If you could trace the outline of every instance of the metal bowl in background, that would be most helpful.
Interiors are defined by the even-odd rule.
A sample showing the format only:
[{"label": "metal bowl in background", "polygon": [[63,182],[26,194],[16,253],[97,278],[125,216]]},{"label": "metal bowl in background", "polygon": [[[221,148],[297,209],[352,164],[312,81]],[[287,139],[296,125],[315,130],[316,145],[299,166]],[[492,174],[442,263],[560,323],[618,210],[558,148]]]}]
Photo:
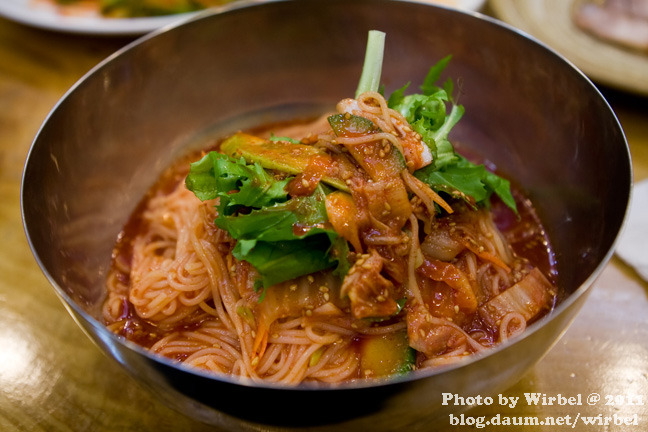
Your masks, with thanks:
[{"label": "metal bowl in background", "polygon": [[[102,62],[70,90],[48,116],[34,142],[25,166],[22,194],[24,224],[34,255],[70,313],[98,346],[130,372],[134,378],[181,412],[224,429],[251,430],[304,426],[349,430],[370,426],[371,430],[393,430],[430,424],[442,413],[441,394],[487,395],[513,385],[555,343],[582,305],[593,282],[607,263],[626,213],[631,185],[631,158],[622,130],[607,102],[585,76],[549,48],[506,26],[483,16],[411,1],[363,0],[301,0],[235,4],[142,38]],[[208,134],[227,133],[254,124],[332,109],[339,99],[353,95],[362,65],[367,35],[370,28],[387,32],[383,77],[387,94],[410,80],[417,87],[430,66],[449,53],[453,56],[446,73],[457,81],[466,114],[451,136],[470,152],[484,156],[518,184],[535,203],[553,244],[564,298],[552,314],[529,328],[524,336],[489,353],[444,370],[420,371],[405,379],[379,385],[351,384],[334,387],[251,385],[229,378],[198,373],[153,355],[105,330],[99,314],[113,244],[129,215],[165,167]]]}]

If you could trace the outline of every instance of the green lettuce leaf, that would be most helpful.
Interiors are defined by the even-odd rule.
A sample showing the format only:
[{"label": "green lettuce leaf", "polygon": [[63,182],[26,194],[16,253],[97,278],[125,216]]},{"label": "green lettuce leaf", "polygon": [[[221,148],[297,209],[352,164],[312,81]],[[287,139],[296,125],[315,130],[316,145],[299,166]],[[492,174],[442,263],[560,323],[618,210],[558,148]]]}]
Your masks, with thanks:
[{"label": "green lettuce leaf", "polygon": [[317,233],[308,235],[301,239],[271,242],[265,241],[255,241],[253,247],[249,247],[245,241],[239,241],[232,254],[238,259],[248,261],[260,274],[262,287],[266,288],[281,282],[336,266],[337,261],[329,254],[332,243],[330,231],[320,233],[320,229],[311,230]]},{"label": "green lettuce leaf", "polygon": [[277,283],[336,266],[338,262],[347,267],[346,254],[334,256],[330,253],[339,236],[334,230],[322,228],[327,219],[324,203],[324,191],[321,184],[311,196],[293,198],[283,203],[235,216],[218,217],[216,224],[230,233],[237,241],[233,254],[237,259],[246,261],[253,265],[261,276],[262,287],[266,288]]},{"label": "green lettuce leaf", "polygon": [[516,211],[516,205],[511,193],[509,182],[486,169],[483,165],[476,165],[456,153],[448,137],[453,127],[457,124],[464,114],[464,107],[457,104],[453,98],[454,84],[450,78],[440,87],[436,85],[452,56],[447,56],[430,68],[421,87],[421,93],[405,95],[410,83],[393,92],[388,99],[388,106],[402,114],[431,150],[433,162],[415,173],[416,177],[425,182],[437,192],[445,192],[455,197],[462,198],[468,203],[487,205],[492,192],[497,194],[507,206]]},{"label": "green lettuce leaf", "polygon": [[415,176],[429,185],[438,192],[445,192],[455,197],[462,198],[468,203],[473,204],[466,196],[473,198],[475,203],[486,203],[492,193],[496,193],[508,207],[515,209],[516,205],[510,189],[510,182],[487,170],[484,165],[476,165],[459,155],[459,160],[455,163],[438,170],[429,165],[415,172]]},{"label": "green lettuce leaf", "polygon": [[311,196],[289,198],[284,189],[289,179],[278,181],[258,164],[247,164],[244,159],[237,160],[216,152],[210,152],[197,162],[192,163],[185,184],[201,200],[219,198],[218,215],[214,222],[219,227],[227,231],[237,242],[232,254],[238,259],[247,261],[259,272],[263,288],[321,270],[337,266],[335,273],[343,277],[350,267],[347,259],[348,245],[335,231],[324,227],[328,219],[325,207],[325,186],[319,185]]},{"label": "green lettuce leaf", "polygon": [[291,178],[278,181],[257,163],[249,164],[242,158],[238,160],[217,152],[213,151],[208,153],[200,160],[191,164],[190,172],[185,181],[186,185],[201,201],[220,198],[218,209],[220,214],[226,215],[233,214],[239,207],[261,208],[288,199],[284,188]]},{"label": "green lettuce leaf", "polygon": [[[431,150],[434,166],[437,170],[458,160],[452,145],[448,139],[449,132],[463,116],[464,108],[455,104],[451,97],[453,85],[451,80],[447,80],[442,89],[435,85],[451,57],[447,56],[430,68],[421,87],[422,93],[405,95],[410,83],[393,92],[388,99],[388,106],[400,112],[407,120],[415,131],[421,135],[423,140]],[[451,105],[451,112],[447,115],[447,105]]]}]

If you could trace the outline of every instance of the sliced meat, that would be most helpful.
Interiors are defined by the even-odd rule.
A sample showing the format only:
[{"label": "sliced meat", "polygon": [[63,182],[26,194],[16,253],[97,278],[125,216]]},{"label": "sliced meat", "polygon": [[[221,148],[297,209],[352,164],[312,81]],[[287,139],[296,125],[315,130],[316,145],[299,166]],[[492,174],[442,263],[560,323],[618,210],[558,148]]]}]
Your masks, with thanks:
[{"label": "sliced meat", "polygon": [[370,249],[368,254],[363,255],[353,266],[345,278],[341,290],[341,296],[348,296],[351,304],[351,312],[355,318],[380,317],[388,317],[398,312],[399,307],[393,297],[395,290],[393,283],[381,275],[384,263],[383,259],[374,249]]},{"label": "sliced meat", "polygon": [[412,348],[425,354],[430,357],[438,355],[457,347],[465,342],[465,335],[449,322],[444,319],[432,316],[424,305],[408,303],[407,307],[407,328],[409,341]]},{"label": "sliced meat", "polygon": [[426,259],[421,266],[417,269],[418,273],[435,281],[444,282],[453,289],[455,301],[456,305],[468,313],[474,312],[477,308],[477,299],[474,291],[468,278],[459,268],[452,264],[442,261],[431,259]]}]

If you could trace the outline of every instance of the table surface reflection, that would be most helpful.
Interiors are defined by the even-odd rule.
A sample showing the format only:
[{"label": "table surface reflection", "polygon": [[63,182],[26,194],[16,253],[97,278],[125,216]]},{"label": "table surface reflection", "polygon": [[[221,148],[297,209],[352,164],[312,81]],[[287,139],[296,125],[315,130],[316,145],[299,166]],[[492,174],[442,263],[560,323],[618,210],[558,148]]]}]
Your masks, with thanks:
[{"label": "table surface reflection", "polygon": [[[103,355],[80,330],[68,314],[34,261],[23,232],[20,211],[20,186],[23,164],[33,137],[50,110],[69,87],[94,65],[130,41],[126,39],[77,36],[47,32],[0,19],[0,275],[0,430],[44,431],[174,430],[201,431],[209,428],[167,408],[128,377],[118,365]],[[599,416],[636,417],[637,425],[615,426],[579,426],[574,430],[593,431],[636,431],[648,429],[648,285],[617,258],[613,258],[602,274],[585,306],[565,335],[541,362],[518,383],[501,394],[507,398],[519,398],[516,408],[502,407],[496,397],[493,405],[474,407],[465,416],[525,416],[552,417]],[[608,89],[602,89],[617,114],[626,132],[633,158],[635,181],[648,177],[648,100]],[[557,404],[536,406],[525,401],[524,393],[539,393],[551,397],[582,397],[582,405]],[[598,393],[604,398],[595,405],[588,405],[584,399],[591,393]],[[503,425],[489,430],[526,430],[530,428]],[[607,405],[605,395],[625,396]],[[555,427],[537,426],[529,430],[561,430]],[[449,430],[464,430],[473,428],[457,426]]]}]

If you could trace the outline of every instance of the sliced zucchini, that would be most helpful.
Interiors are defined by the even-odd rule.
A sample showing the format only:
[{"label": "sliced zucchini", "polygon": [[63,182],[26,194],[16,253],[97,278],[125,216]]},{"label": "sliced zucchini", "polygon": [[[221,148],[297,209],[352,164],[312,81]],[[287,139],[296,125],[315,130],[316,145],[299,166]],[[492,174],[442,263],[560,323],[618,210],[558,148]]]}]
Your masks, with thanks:
[{"label": "sliced zucchini", "polygon": [[385,377],[406,374],[414,369],[416,358],[416,351],[410,347],[406,330],[384,335],[367,337],[361,340],[360,347],[360,353],[361,373],[367,377]]},{"label": "sliced zucchini", "polygon": [[[224,141],[220,147],[221,152],[233,157],[242,157],[249,162],[255,162],[268,169],[272,169],[292,174],[298,174],[304,172],[314,157],[331,158],[328,154],[313,146],[301,144],[296,144],[283,141],[270,141],[251,135],[243,133],[237,133]],[[342,179],[331,176],[323,176],[322,181],[340,190],[349,191],[347,184]]]}]

